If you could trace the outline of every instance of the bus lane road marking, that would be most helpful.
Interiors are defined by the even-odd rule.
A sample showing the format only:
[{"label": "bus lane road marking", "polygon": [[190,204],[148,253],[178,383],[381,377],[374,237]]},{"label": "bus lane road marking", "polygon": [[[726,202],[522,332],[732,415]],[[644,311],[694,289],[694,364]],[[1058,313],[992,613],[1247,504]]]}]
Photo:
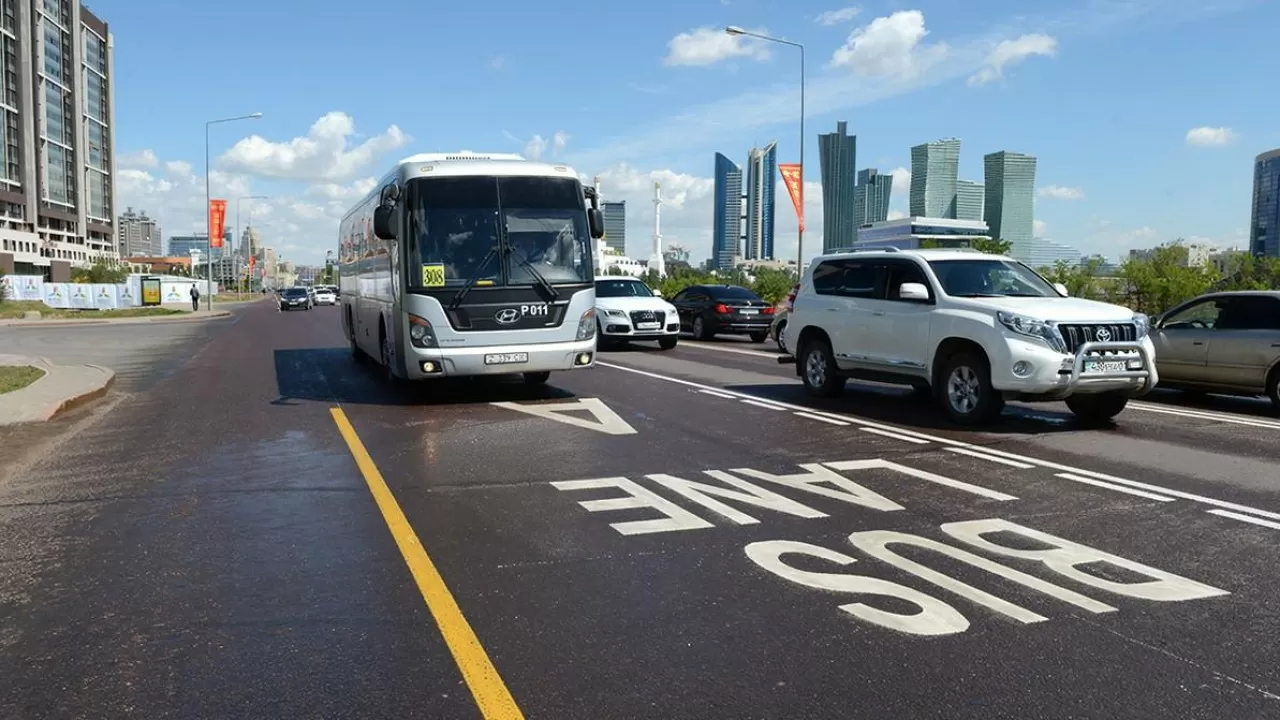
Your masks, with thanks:
[{"label": "bus lane road marking", "polygon": [[[638,431],[598,398],[582,398],[574,401],[550,403],[538,403],[492,402],[493,406],[515,411],[585,429],[593,430],[611,435],[635,435]],[[591,419],[572,414],[584,412],[590,415]]]},{"label": "bus lane road marking", "polygon": [[[609,368],[691,388],[698,392],[713,391],[705,394],[732,398],[737,401],[761,401],[799,413],[827,418],[858,426],[860,430],[916,444],[934,443],[950,451],[999,464],[1016,467],[1043,468],[1055,471],[1054,477],[1072,482],[1111,490],[1121,494],[1142,496],[1165,502],[1169,499],[1180,499],[1231,512],[1224,513],[1207,510],[1209,514],[1234,520],[1241,516],[1265,520],[1280,526],[1280,513],[1160,486],[1002,450],[871,421],[852,415],[827,411],[771,399],[627,366],[598,361],[597,366]],[[1271,527],[1268,523],[1251,523],[1256,526]]]},{"label": "bus lane road marking", "polygon": [[522,720],[524,716],[464,615],[423,545],[411,526],[380,472],[342,409],[334,406],[331,415],[374,499],[455,661],[460,672],[485,720]]},{"label": "bus lane road marking", "polygon": [[[916,609],[901,613],[879,609],[850,598],[835,608],[862,621],[913,636],[955,635],[969,630],[970,620],[947,594],[937,597],[890,580],[855,573],[809,570],[785,561],[790,555],[818,560],[844,569],[858,562],[847,550],[851,549],[1015,622],[1030,625],[1051,619],[930,567],[918,558],[921,550],[966,565],[1093,614],[1118,612],[1118,607],[1010,566],[1033,563],[1044,573],[1115,596],[1152,602],[1181,602],[1228,596],[1232,592],[1001,518],[940,523],[938,529],[948,542],[900,531],[866,530],[848,534],[849,549],[842,551],[802,541],[782,539],[750,542],[743,547],[744,556],[759,569],[797,586],[836,593],[898,598]],[[551,482],[551,486],[564,493],[611,491],[611,496],[576,501],[589,514],[628,511],[631,519],[608,523],[622,536],[701,531],[732,525],[759,525],[761,512],[811,520],[831,517],[797,498],[821,497],[878,512],[901,512],[906,505],[852,479],[850,475],[922,481],[997,502],[1015,502],[1017,497],[880,458],[798,465],[801,472],[781,475],[748,468],[702,471],[713,483],[665,474],[644,474],[645,483],[622,476]],[[1130,573],[1126,580],[1118,573],[1088,572],[1101,563]],[[701,514],[682,506],[659,490],[699,507]],[[637,509],[648,509],[650,518],[633,519]],[[892,549],[898,547],[914,550],[911,558]]]}]

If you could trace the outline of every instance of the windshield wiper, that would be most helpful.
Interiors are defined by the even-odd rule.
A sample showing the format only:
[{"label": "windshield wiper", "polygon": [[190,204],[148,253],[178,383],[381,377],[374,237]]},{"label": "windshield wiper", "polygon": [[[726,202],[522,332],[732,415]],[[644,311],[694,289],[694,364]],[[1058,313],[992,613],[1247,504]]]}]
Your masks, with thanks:
[{"label": "windshield wiper", "polygon": [[[519,265],[527,269],[530,274],[534,279],[539,287],[543,289],[550,297],[553,300],[559,296],[558,292],[546,279],[527,258],[519,253]],[[508,254],[515,252],[514,249],[508,248]]]},{"label": "windshield wiper", "polygon": [[486,255],[473,274],[459,291],[455,295],[449,305],[448,310],[456,310],[469,292],[479,281],[482,277],[482,273],[490,261],[498,255],[500,246],[499,244],[495,244]]}]

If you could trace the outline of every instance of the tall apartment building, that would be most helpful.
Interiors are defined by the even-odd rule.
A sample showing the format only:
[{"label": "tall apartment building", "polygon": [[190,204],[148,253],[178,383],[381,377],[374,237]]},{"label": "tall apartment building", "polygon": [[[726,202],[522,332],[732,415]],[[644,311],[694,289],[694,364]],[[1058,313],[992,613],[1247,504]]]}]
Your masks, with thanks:
[{"label": "tall apartment building", "polygon": [[[887,220],[892,188],[892,175],[881,175],[876,168],[866,168],[857,173],[857,184],[854,189],[854,208],[853,217],[855,228]],[[833,245],[829,248],[824,245],[824,251],[850,246]],[[856,242],[857,235],[855,230],[854,238]]]},{"label": "tall apartment building", "polygon": [[984,183],[967,180],[958,180],[957,185],[956,212],[955,219],[982,221],[984,217],[985,193]]},{"label": "tall apartment building", "polygon": [[746,260],[774,260],[775,200],[777,175],[776,140],[763,148],[754,148],[749,152],[746,183],[746,241],[743,256]]},{"label": "tall apartment building", "polygon": [[1034,156],[1018,152],[1001,151],[984,155],[985,194],[984,220],[988,225],[992,237],[1011,242],[1011,256],[1025,261],[1031,256],[1034,239],[1034,187],[1037,160]]},{"label": "tall apartment building", "polygon": [[0,36],[5,62],[0,103],[0,273],[41,274],[58,281],[68,279],[71,266],[90,263],[98,258],[118,258],[117,233],[114,220],[114,110],[112,86],[113,39],[106,23],[74,0],[0,0]]},{"label": "tall apartment building", "polygon": [[1280,148],[1257,155],[1255,159],[1253,191],[1251,214],[1249,251],[1253,256],[1280,257]]},{"label": "tall apartment building", "polygon": [[161,227],[155,220],[147,216],[146,211],[135,212],[131,206],[118,217],[118,254],[122,257],[163,257],[164,249]]},{"label": "tall apartment building", "polygon": [[855,189],[858,183],[856,172],[856,136],[847,135],[847,121],[838,121],[836,132],[818,135],[823,208],[823,251],[852,246],[857,238],[857,228],[862,224],[858,220],[860,210]]},{"label": "tall apartment building", "polygon": [[714,171],[713,229],[711,269],[732,269],[740,256],[743,215],[742,207],[743,177],[742,169],[722,153],[716,153]]},{"label": "tall apartment building", "polygon": [[601,204],[604,223],[606,246],[622,255],[626,255],[626,201],[606,201]]},{"label": "tall apartment building", "polygon": [[[208,248],[206,232],[198,232],[190,235],[172,235],[168,240],[167,257],[190,257],[192,251],[198,251],[202,257]],[[230,246],[234,238],[233,231],[229,229],[224,232],[224,248],[212,248],[212,254],[215,261],[219,260]]]},{"label": "tall apartment building", "polygon": [[958,165],[961,143],[959,139],[947,138],[911,147],[911,167],[912,175],[910,183],[909,208],[911,216],[956,219],[956,210],[958,187]]}]

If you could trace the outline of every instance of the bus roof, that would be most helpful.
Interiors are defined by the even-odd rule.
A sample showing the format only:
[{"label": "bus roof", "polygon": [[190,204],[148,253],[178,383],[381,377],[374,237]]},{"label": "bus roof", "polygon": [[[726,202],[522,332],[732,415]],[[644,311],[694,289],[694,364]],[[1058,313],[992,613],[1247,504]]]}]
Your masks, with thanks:
[{"label": "bus roof", "polygon": [[564,164],[530,161],[515,153],[477,153],[463,151],[455,153],[420,153],[401,160],[393,171],[403,180],[427,176],[457,176],[461,175],[484,176],[531,176],[579,178],[574,169]]}]

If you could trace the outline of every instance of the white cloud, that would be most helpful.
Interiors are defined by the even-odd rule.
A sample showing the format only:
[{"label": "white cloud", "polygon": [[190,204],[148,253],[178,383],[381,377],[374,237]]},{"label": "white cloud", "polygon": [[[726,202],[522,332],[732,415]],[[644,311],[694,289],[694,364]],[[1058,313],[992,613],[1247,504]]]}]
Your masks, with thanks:
[{"label": "white cloud", "polygon": [[117,157],[116,162],[118,168],[155,168],[158,164],[158,159],[152,150],[145,149],[136,152],[123,154]]},{"label": "white cloud", "polygon": [[903,219],[908,217],[908,213],[904,211],[895,209],[892,209],[888,211],[886,218],[888,220],[892,220]]},{"label": "white cloud", "polygon": [[386,153],[404,147],[412,140],[395,125],[389,126],[384,132],[357,145],[352,142],[356,132],[353,118],[342,112],[334,111],[326,114],[313,124],[306,135],[282,142],[273,142],[256,135],[240,140],[219,158],[218,165],[224,169],[258,177],[311,181],[340,181],[349,179],[364,170]]},{"label": "white cloud", "polygon": [[969,86],[980,86],[1003,78],[1005,69],[1034,56],[1054,57],[1058,48],[1057,40],[1049,35],[1037,33],[1023,35],[1013,40],[1006,40],[999,42],[987,57],[982,68],[968,78]]},{"label": "white cloud", "polygon": [[950,50],[946,43],[922,44],[929,32],[926,28],[923,13],[917,10],[898,11],[889,16],[877,18],[867,25],[854,30],[843,45],[834,52],[830,62],[833,67],[848,67],[856,74],[869,77],[878,77],[905,82],[913,82],[947,57]]},{"label": "white cloud", "polygon": [[548,138],[544,138],[541,134],[536,134],[526,142],[508,131],[504,131],[504,135],[510,140],[517,143],[524,143],[523,156],[531,160],[542,160],[549,150],[551,158],[556,158],[565,151],[571,136],[563,130],[558,130]]},{"label": "white cloud", "polygon": [[1187,144],[1199,146],[1224,146],[1235,140],[1235,134],[1231,129],[1224,127],[1213,127],[1203,126],[1194,128],[1186,132],[1185,140]]},{"label": "white cloud", "polygon": [[[668,52],[664,60],[665,64],[671,66],[705,66],[736,58],[742,58],[760,61],[767,60],[770,56],[769,50],[762,40],[740,35],[730,35],[722,28],[703,26],[692,31],[678,34],[668,42]],[[751,32],[768,35],[767,29],[750,29]]]},{"label": "white cloud", "polygon": [[906,199],[909,193],[911,177],[911,171],[904,167],[898,167],[888,173],[892,176],[891,198],[898,199]]},{"label": "white cloud", "polygon": [[1037,193],[1039,197],[1049,198],[1063,200],[1079,200],[1085,197],[1083,190],[1076,188],[1052,185],[1037,189]]},{"label": "white cloud", "polygon": [[[165,173],[169,175],[184,176],[190,175],[193,171],[192,165],[184,161],[169,161],[164,164]],[[150,153],[150,150],[144,152]]]},{"label": "white cloud", "polygon": [[565,131],[559,130],[554,133],[551,139],[551,145],[553,156],[557,156],[564,151],[569,141],[570,137]]},{"label": "white cloud", "polygon": [[1042,220],[1033,220],[1033,236],[1037,238],[1045,238],[1047,231],[1047,223]]},{"label": "white cloud", "polygon": [[815,19],[818,24],[825,26],[831,26],[848,22],[853,20],[861,11],[860,7],[852,6],[834,10],[824,11]]}]

